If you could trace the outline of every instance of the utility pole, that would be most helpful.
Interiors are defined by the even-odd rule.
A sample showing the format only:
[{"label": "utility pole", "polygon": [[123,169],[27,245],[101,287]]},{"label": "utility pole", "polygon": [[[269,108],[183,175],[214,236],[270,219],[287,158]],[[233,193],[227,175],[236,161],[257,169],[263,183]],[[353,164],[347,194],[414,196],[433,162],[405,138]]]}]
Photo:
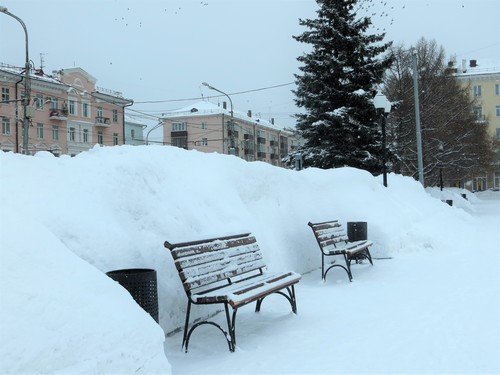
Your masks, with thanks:
[{"label": "utility pole", "polygon": [[28,52],[28,34],[26,26],[22,20],[14,14],[10,13],[6,7],[0,6],[0,13],[3,13],[17,20],[21,25],[25,33],[25,47],[26,51],[25,53],[26,57],[25,66],[25,92],[23,102],[23,153],[27,155],[29,154],[29,119],[28,108],[30,101],[31,88],[30,75],[29,50]]},{"label": "utility pole", "polygon": [[416,131],[417,151],[418,169],[419,177],[419,181],[425,188],[425,184],[423,170],[422,142],[421,137],[420,111],[419,98],[418,77],[417,62],[417,54],[415,50],[412,51],[413,73],[414,92],[415,108]]},{"label": "utility pole", "polygon": [[[230,154],[234,155],[235,153],[235,147],[236,147],[234,134],[235,134],[234,116],[233,111],[233,103],[230,96],[226,93],[212,86],[206,82],[202,82],[202,86],[203,85],[210,89],[220,93],[224,95],[229,99],[230,105],[231,110],[230,111],[231,118],[229,127],[230,131],[229,138],[230,136],[230,143],[228,149],[228,154]],[[223,125],[223,130],[224,128],[224,123]],[[224,137],[224,132],[223,134],[223,139]]]}]

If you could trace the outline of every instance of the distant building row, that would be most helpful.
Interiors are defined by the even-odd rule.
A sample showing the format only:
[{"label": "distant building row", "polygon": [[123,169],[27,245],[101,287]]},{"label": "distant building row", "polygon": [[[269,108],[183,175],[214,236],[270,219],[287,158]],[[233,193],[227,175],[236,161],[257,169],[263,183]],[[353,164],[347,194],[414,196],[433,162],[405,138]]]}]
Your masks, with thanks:
[{"label": "distant building row", "polygon": [[[125,108],[133,104],[133,100],[124,98],[120,92],[99,88],[96,84],[98,80],[81,68],[72,68],[59,70],[48,77],[40,68],[31,73],[31,94],[29,109],[30,123],[28,149],[30,155],[40,151],[48,151],[57,156],[65,154],[73,156],[98,144],[109,146],[126,144],[137,145],[145,144],[143,131],[149,122],[131,114],[125,114]],[[299,146],[299,139],[292,131],[280,128],[274,124],[274,120],[268,121],[252,116],[251,111],[246,114],[235,111],[232,116],[225,103],[221,106],[203,101],[177,111],[172,112],[162,119],[164,127],[162,144],[197,150],[204,152],[216,152],[235,155],[249,161],[260,160],[275,165],[281,165],[280,159]],[[1,91],[0,106],[0,151],[22,152],[22,130],[23,108],[21,100],[24,96],[23,72],[21,68],[0,64],[0,87]]]},{"label": "distant building row", "polygon": [[[60,70],[52,76],[45,75],[42,70],[37,70],[31,74],[31,97],[29,109],[30,124],[28,150],[30,154],[44,150],[49,151],[57,156],[62,154],[75,155],[90,148],[95,144],[108,145],[120,145],[125,143],[125,130],[124,107],[134,104],[132,100],[124,98],[119,92],[103,89],[96,86],[97,79],[79,67]],[[0,87],[1,91],[0,110],[1,129],[0,136],[0,150],[5,151],[22,152],[22,128],[23,108],[20,100],[24,95],[21,69],[0,64]]]}]

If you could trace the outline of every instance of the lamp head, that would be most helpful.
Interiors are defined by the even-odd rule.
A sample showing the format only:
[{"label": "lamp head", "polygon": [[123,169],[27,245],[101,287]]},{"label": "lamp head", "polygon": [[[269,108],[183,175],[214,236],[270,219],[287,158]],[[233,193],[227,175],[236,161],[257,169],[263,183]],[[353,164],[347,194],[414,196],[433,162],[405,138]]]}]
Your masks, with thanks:
[{"label": "lamp head", "polygon": [[389,113],[391,109],[391,104],[389,100],[380,92],[378,92],[375,96],[373,100],[373,103],[376,109],[385,113]]},{"label": "lamp head", "polygon": [[9,10],[5,7],[4,6],[0,6],[0,13],[7,13],[8,11]]}]

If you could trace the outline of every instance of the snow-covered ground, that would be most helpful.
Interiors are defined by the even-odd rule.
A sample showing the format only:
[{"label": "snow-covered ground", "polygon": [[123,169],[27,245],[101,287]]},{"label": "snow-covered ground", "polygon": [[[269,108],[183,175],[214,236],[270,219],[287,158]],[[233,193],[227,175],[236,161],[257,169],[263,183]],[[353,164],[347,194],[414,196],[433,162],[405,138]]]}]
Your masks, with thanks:
[{"label": "snow-covered ground", "polygon": [[407,254],[400,253],[391,260],[377,260],[372,268],[369,264],[353,266],[354,281],[349,284],[343,272],[329,273],[326,283],[321,282],[320,270],[307,274],[296,288],[299,314],[292,314],[287,303],[279,297],[267,299],[260,313],[254,313],[251,307],[240,310],[237,323],[238,347],[235,353],[229,353],[221,335],[213,329],[201,329],[193,335],[188,355],[180,351],[181,333],[167,339],[166,352],[175,374],[204,373],[459,373],[500,373],[500,195],[495,193],[486,200],[482,197],[474,203],[478,220],[469,230],[470,240],[455,248],[429,249]]},{"label": "snow-covered ground", "polygon": [[[499,245],[500,193],[488,192],[464,201],[456,191],[449,191],[456,199],[453,208],[442,202],[443,197],[433,189],[426,191],[415,180],[391,174],[388,188],[367,172],[353,169],[289,171],[258,162],[248,163],[236,157],[187,151],[169,147],[124,146],[109,148],[96,148],[72,158],[40,153],[33,157],[0,153],[1,250],[0,255],[0,372],[117,372],[168,373],[172,364],[172,373],[243,372],[500,372]],[[259,315],[249,306],[240,309],[237,322],[237,352],[230,354],[220,333],[212,327],[202,327],[193,334],[188,355],[180,351],[181,333],[163,336],[183,325],[186,299],[171,257],[162,244],[249,231],[255,234],[271,270],[293,270],[305,274],[297,289],[299,315],[294,316],[281,296],[267,298]],[[326,284],[319,281],[319,250],[307,222],[323,221],[338,218],[345,221],[367,221],[369,238],[374,241],[373,256],[393,258],[376,261],[374,268],[365,264],[354,267],[354,281],[348,284],[346,276],[337,270],[330,271]],[[156,268],[159,285],[160,327],[104,272],[118,268]],[[216,308],[195,306],[193,318],[204,317],[216,312]]]}]

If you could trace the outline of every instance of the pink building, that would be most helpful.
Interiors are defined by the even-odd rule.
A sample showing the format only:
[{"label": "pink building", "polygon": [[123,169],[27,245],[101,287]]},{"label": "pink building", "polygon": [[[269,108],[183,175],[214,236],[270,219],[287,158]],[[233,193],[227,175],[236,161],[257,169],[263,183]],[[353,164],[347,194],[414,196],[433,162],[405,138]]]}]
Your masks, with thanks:
[{"label": "pink building", "polygon": [[221,106],[205,101],[200,101],[176,111],[171,112],[163,118],[164,126],[164,143],[187,149],[194,149],[204,152],[215,152],[234,155],[249,161],[259,160],[275,165],[281,165],[281,159],[296,148],[299,144],[299,138],[292,132],[274,124],[274,120],[269,121],[252,116],[251,110],[245,114],[233,110],[233,118],[225,103]]},{"label": "pink building", "polygon": [[[29,109],[30,122],[28,147],[30,155],[43,150],[52,152],[56,156],[67,154],[73,156],[98,144],[110,146],[124,144],[125,137],[124,124],[124,107],[133,104],[132,100],[126,99],[118,92],[103,89],[96,86],[97,80],[81,68],[61,69],[50,77],[40,69],[31,73],[31,97]],[[0,68],[0,85],[2,97],[0,103],[0,118],[2,122],[0,134],[0,150],[5,151],[22,152],[22,127],[23,111],[22,102],[15,100],[23,98],[24,84],[22,69],[2,64]]]}]

